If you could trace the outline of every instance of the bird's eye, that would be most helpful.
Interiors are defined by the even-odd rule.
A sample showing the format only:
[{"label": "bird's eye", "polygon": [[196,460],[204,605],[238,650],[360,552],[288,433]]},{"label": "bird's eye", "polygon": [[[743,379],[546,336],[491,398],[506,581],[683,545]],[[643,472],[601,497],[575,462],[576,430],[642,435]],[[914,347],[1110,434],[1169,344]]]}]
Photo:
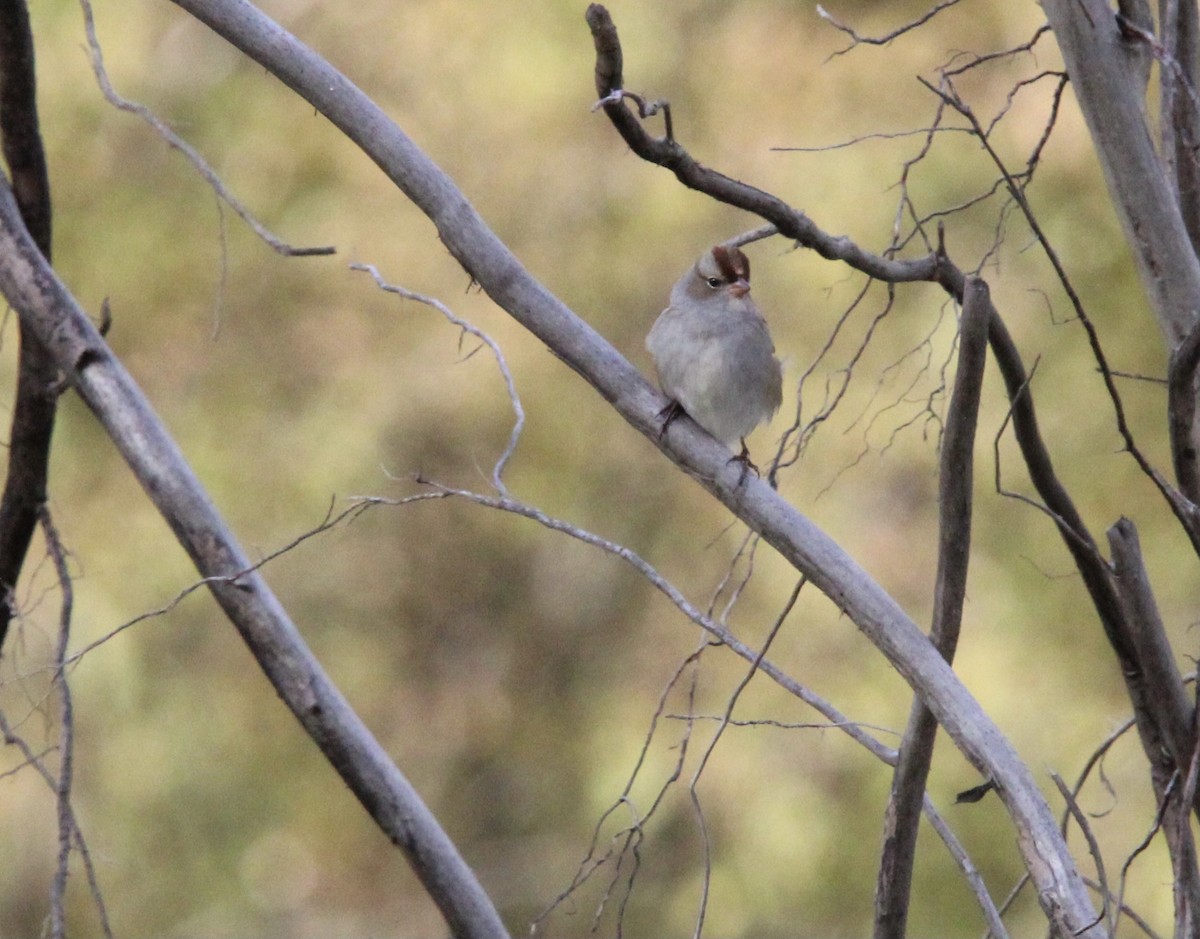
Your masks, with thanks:
[{"label": "bird's eye", "polygon": [[712,289],[718,289],[722,285],[722,281],[716,277],[710,277],[706,279],[707,285]]}]

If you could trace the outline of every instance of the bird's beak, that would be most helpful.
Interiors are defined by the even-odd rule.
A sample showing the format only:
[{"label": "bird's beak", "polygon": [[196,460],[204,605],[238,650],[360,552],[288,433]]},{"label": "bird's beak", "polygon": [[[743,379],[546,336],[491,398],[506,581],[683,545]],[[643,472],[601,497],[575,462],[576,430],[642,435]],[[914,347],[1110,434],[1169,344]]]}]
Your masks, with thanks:
[{"label": "bird's beak", "polygon": [[751,288],[749,282],[744,278],[740,278],[729,286],[729,291],[732,296],[739,299],[743,297],[749,293]]}]

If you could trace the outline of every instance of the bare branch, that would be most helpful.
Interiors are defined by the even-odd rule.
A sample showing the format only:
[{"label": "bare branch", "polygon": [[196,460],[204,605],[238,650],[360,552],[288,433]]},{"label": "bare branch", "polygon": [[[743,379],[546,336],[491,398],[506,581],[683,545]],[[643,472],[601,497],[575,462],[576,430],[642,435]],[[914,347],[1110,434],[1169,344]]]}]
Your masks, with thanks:
[{"label": "bare branch", "polygon": [[852,41],[852,45],[833,53],[833,57],[844,54],[860,44],[885,45],[908,32],[918,28],[935,17],[940,12],[957,4],[960,0],[941,0],[935,6],[919,17],[879,37],[862,36],[850,27],[838,21],[820,5],[816,6],[817,13],[839,31],[849,36]]},{"label": "bare branch", "polygon": [[[16,400],[11,425],[7,474],[0,506],[0,648],[16,610],[15,591],[41,507],[45,504],[49,456],[56,412],[56,396],[52,389],[59,375],[47,352],[23,324],[20,328],[20,346]],[[52,254],[52,216],[49,176],[38,121],[33,42],[26,3],[20,0],[0,4],[0,136],[18,207],[37,247],[48,260]]]},{"label": "bare branch", "polygon": [[1200,317],[1172,353],[1168,375],[1168,403],[1169,425],[1173,465],[1176,481],[1181,491],[1193,505],[1200,504],[1200,446],[1197,441],[1197,375],[1200,368]]},{"label": "bare branch", "polygon": [[[965,286],[957,375],[948,413],[939,474],[939,546],[931,640],[948,662],[953,661],[960,629],[970,555],[974,442],[986,355],[990,304],[986,282],[970,277]],[[918,695],[914,700],[897,761],[885,817],[884,843],[876,885],[874,934],[877,939],[904,939],[906,930],[920,813],[936,738],[937,723]]]},{"label": "bare branch", "polygon": [[941,69],[941,73],[948,77],[959,75],[994,61],[1008,59],[1022,53],[1031,52],[1041,38],[1051,32],[1049,24],[1042,24],[1035,31],[1032,37],[1026,42],[1010,48],[981,55],[971,54],[963,54],[968,60],[963,64],[950,69],[949,63]]},{"label": "bare branch", "polygon": [[[1149,0],[1118,0],[1118,23],[1121,28],[1123,38],[1130,40],[1137,33],[1153,35],[1154,23]],[[1140,93],[1144,95],[1148,87],[1151,68],[1154,58],[1151,48],[1147,43],[1127,41],[1125,47],[1131,72],[1137,81]]]},{"label": "bare branch", "polygon": [[56,786],[59,847],[56,872],[52,884],[50,933],[53,939],[63,939],[66,935],[65,899],[74,824],[71,802],[74,755],[74,717],[72,697],[65,669],[66,655],[69,642],[74,595],[64,547],[48,510],[43,506],[39,516],[48,551],[55,569],[62,598],[58,639],[55,652],[55,684],[60,702],[60,767]]},{"label": "bare branch", "polygon": [[992,898],[982,876],[963,847],[940,814],[936,810],[929,796],[924,796],[924,813],[961,870],[981,909],[988,927],[988,935],[995,939],[1008,939],[1008,934],[1004,926],[1001,915]]},{"label": "bare branch", "polygon": [[[757,657],[756,650],[735,636],[727,626],[702,611],[684,596],[680,590],[651,565],[630,548],[545,513],[540,509],[505,495],[496,497],[444,485],[418,476],[415,481],[432,489],[421,497],[458,498],[485,507],[525,517],[553,531],[562,533],[620,558],[636,570],[692,622],[744,660],[752,663]],[[889,765],[894,765],[896,752],[865,732],[861,723],[849,719],[829,702],[792,678],[769,660],[760,660],[756,667],[786,691],[824,715],[832,724]],[[415,500],[417,496],[395,499],[371,496],[358,498],[359,505],[403,505]]]},{"label": "bare branch", "polygon": [[[899,605],[832,540],[760,479],[740,480],[737,468],[728,466],[728,450],[696,428],[685,425],[659,444],[661,450],[756,531],[834,602],[880,648],[906,680],[924,696],[942,725],[983,775],[993,778],[1018,830],[1018,843],[1036,882],[1046,913],[1060,931],[1071,932],[1095,919],[1092,903],[1034,779],[1006,739]],[[473,209],[451,180],[348,80],[244,0],[174,0],[297,91],[360,146],[432,220],[449,251],[490,296],[595,387],[625,419],[650,439],[658,437],[655,416],[666,402],[606,341],[530,276]],[[715,187],[732,205],[749,200],[786,235],[899,280],[938,278],[936,257],[908,264],[871,256],[848,239],[832,238],[775,197],[720,176]],[[12,267],[0,250],[0,282],[23,317],[36,305],[24,278],[9,278]],[[667,142],[665,157],[683,178],[702,170]],[[71,377],[92,402],[90,367]],[[606,104],[605,112],[621,114],[641,132],[637,117],[622,104]],[[603,34],[602,9],[593,4],[588,17]],[[614,88],[598,89],[602,98]]]},{"label": "bare branch", "polygon": [[[594,930],[619,876],[619,869],[627,852],[634,852],[633,868],[626,879],[626,894],[622,900],[618,923],[618,933],[640,861],[638,849],[644,836],[644,825],[657,811],[669,790],[681,777],[690,744],[694,720],[687,718],[684,734],[675,747],[676,759],[672,770],[659,787],[649,808],[641,814],[632,802],[631,793],[644,765],[657,731],[659,721],[664,715],[667,699],[687,670],[692,669],[692,678],[688,690],[689,714],[693,709],[697,684],[694,666],[710,644],[706,638],[678,667],[661,693],[637,759],[623,790],[614,803],[604,811],[594,827],[591,842],[571,881],[531,923],[531,935],[536,935],[545,919],[617,854],[616,868],[593,918]],[[610,837],[608,851],[598,856],[601,832],[608,819],[623,806],[633,815],[633,821]]]},{"label": "bare branch", "polygon": [[1115,925],[1111,920],[1110,901],[1112,895],[1107,877],[1102,854],[1090,824],[1078,805],[1074,796],[1060,776],[1052,771],[1050,775],[1065,803],[1070,814],[1074,818],[1085,838],[1091,856],[1095,864],[1100,885],[1100,892],[1103,906],[1097,921],[1109,919],[1109,933],[1113,933]]},{"label": "bare branch", "polygon": [[777,227],[771,224],[767,224],[738,235],[725,241],[724,244],[730,247],[742,247],[746,245],[778,234]]},{"label": "bare branch", "polygon": [[[1176,771],[1163,789],[1153,822],[1143,839],[1136,845],[1126,858],[1122,866],[1119,890],[1116,898],[1118,911],[1123,908],[1123,899],[1128,873],[1136,859],[1147,849],[1161,829],[1170,805],[1177,800],[1176,795],[1182,776]],[[1176,935],[1183,939],[1183,935],[1177,931]],[[1173,854],[1173,864],[1175,859]]]},{"label": "bare branch", "polygon": [[211,591],[286,704],[383,831],[400,847],[455,934],[483,939],[505,939],[507,934],[489,898],[440,825],[311,653],[293,622],[259,574],[243,573],[253,567],[145,397],[27,235],[10,189],[0,185],[0,288],[22,320],[38,336],[102,425],[199,570],[209,581]]},{"label": "bare branch", "polygon": [[[74,846],[83,863],[92,899],[96,906],[102,933],[106,939],[114,939],[91,854],[68,800],[65,809],[69,817]],[[24,757],[24,766],[32,766],[50,789],[57,794],[59,784],[46,766],[42,758],[46,753],[35,754],[25,740],[18,736],[2,711],[0,711],[0,737],[6,745],[16,747]]]},{"label": "bare branch", "polygon": [[507,489],[502,478],[504,470],[518,444],[525,423],[525,414],[515,387],[514,381],[502,351],[499,346],[490,336],[459,317],[439,300],[419,294],[402,287],[386,283],[373,265],[355,263],[350,265],[351,270],[368,272],[381,289],[434,308],[464,333],[474,336],[488,346],[495,358],[503,379],[515,419],[507,445],[493,466],[491,482],[499,494],[507,494]]},{"label": "bare branch", "polygon": [[[235,586],[244,575],[260,570],[269,563],[307,541],[346,522],[351,522],[365,510],[366,506],[356,502],[334,515],[335,499],[330,505],[322,522],[274,550],[249,567],[238,572],[205,577],[188,585],[159,607],[145,611],[111,629],[103,635],[74,652],[67,660],[67,664],[74,665],[90,652],[112,640],[115,636],[136,625],[171,612],[186,598],[205,587],[209,587],[218,582]],[[434,497],[428,493],[411,497],[412,502]]]},{"label": "bare branch", "polygon": [[729,698],[719,724],[703,753],[689,783],[688,793],[703,834],[705,860],[700,903],[695,925],[694,938],[699,939],[704,924],[711,881],[711,867],[710,846],[697,787],[700,778],[720,739],[730,722],[737,701],[758,670],[768,650],[799,597],[800,592],[807,580],[801,576],[768,633],[761,647],[750,664],[750,668],[735,688]]},{"label": "bare branch", "polygon": [[1186,771],[1196,747],[1193,731],[1195,707],[1188,697],[1163,625],[1144,564],[1136,528],[1128,518],[1121,518],[1107,532],[1120,599],[1128,612],[1124,618],[1144,681],[1153,691],[1146,699],[1148,709],[1170,753],[1174,768],[1181,773]]},{"label": "bare branch", "polygon": [[234,211],[258,237],[280,255],[294,257],[331,255],[337,253],[334,246],[296,247],[282,241],[257,220],[250,211],[225,185],[217,174],[197,151],[148,108],[121,96],[112,85],[104,65],[102,50],[97,38],[90,0],[80,0],[92,67],[98,84],[106,100],[117,109],[136,115],[149,125],[167,144],[181,153],[224,203],[230,206]]},{"label": "bare branch", "polygon": [[[1200,109],[1197,97],[1197,60],[1200,53],[1200,15],[1196,3],[1185,0],[1168,0],[1161,5],[1160,43],[1147,43],[1146,48],[1160,63],[1160,130],[1166,171],[1194,250],[1200,250],[1200,162],[1197,157],[1197,149],[1200,145]],[[1146,11],[1135,11],[1127,21],[1138,28],[1140,38],[1153,26]]]},{"label": "bare branch", "polygon": [[1090,133],[1126,238],[1134,254],[1147,293],[1170,349],[1177,345],[1195,323],[1200,306],[1200,262],[1146,126],[1142,93],[1144,86],[1131,78],[1126,41],[1107,0],[1045,0],[1042,5],[1063,55],[1075,93]]},{"label": "bare branch", "polygon": [[[1167,840],[1172,855],[1173,881],[1175,897],[1176,938],[1185,939],[1195,936],[1200,928],[1200,877],[1195,840],[1191,827],[1191,817],[1194,810],[1200,766],[1200,744],[1198,744],[1191,757],[1178,798],[1171,803],[1164,818]],[[1194,721],[1192,733],[1195,737],[1196,725]]]},{"label": "bare branch", "polygon": [[751,212],[776,225],[780,234],[818,252],[821,256],[831,260],[842,260],[869,275],[890,282],[906,282],[935,279],[936,258],[930,257],[914,261],[900,261],[881,257],[865,251],[847,237],[834,237],[823,232],[803,213],[791,207],[775,196],[703,166],[694,159],[674,138],[653,138],[645,131],[637,116],[624,106],[623,97],[609,97],[623,86],[623,60],[616,28],[603,5],[593,3],[588,8],[587,17],[597,53],[596,88],[605,112],[621,135],[638,156],[672,171],[685,186],[707,194],[717,200]]},{"label": "bare branch", "polygon": [[1099,554],[1093,539],[1068,492],[1059,479],[1039,428],[1028,377],[1018,350],[999,314],[994,312],[989,323],[989,344],[1005,383],[1010,403],[1014,433],[1032,482],[1043,500],[1078,568],[1122,667],[1135,661],[1135,656],[1118,621],[1121,611],[1111,577]]},{"label": "bare branch", "polygon": [[1146,476],[1152,480],[1172,509],[1196,551],[1200,555],[1200,512],[1174,488],[1148,460],[1137,446],[1127,420],[1123,403],[1110,370],[1096,329],[1055,250],[1039,224],[1021,188],[1012,177],[970,108],[962,101],[950,86],[938,89],[924,81],[927,87],[953,107],[970,122],[984,148],[1002,174],[1014,199],[1051,264],[1085,332],[1112,404],[1118,431],[1126,448]]},{"label": "bare branch", "polygon": [[[1123,902],[1116,906],[1117,911],[1125,918],[1129,919],[1149,939],[1162,939],[1146,920],[1132,908]],[[1101,891],[1100,884],[1090,878],[1084,877],[1084,883],[1099,895]]]},{"label": "bare branch", "polygon": [[[1177,937],[1190,936],[1195,917],[1200,916],[1200,872],[1197,868],[1196,846],[1190,829],[1190,814],[1194,810],[1197,743],[1195,733],[1196,707],[1189,701],[1163,626],[1141,555],[1136,529],[1131,521],[1122,517],[1108,532],[1120,596],[1128,611],[1126,619],[1150,693],[1146,697],[1146,707],[1156,725],[1157,736],[1165,746],[1150,754],[1152,779],[1158,798],[1174,875]],[[1121,896],[1124,892],[1125,873],[1135,853],[1122,871]],[[1181,780],[1186,782],[1180,792],[1173,791]]]}]

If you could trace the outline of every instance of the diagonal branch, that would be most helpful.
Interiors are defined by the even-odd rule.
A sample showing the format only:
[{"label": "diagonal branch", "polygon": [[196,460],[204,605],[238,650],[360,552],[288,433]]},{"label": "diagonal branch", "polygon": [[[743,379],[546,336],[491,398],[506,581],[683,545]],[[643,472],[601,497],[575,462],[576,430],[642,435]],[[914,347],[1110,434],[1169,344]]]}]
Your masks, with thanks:
[{"label": "diagonal branch", "polygon": [[[729,466],[727,449],[696,428],[685,426],[657,445],[670,459],[754,529],[853,620],[925,699],[943,727],[980,771],[994,781],[1018,829],[1018,843],[1037,886],[1045,912],[1060,933],[1073,933],[1096,920],[1091,900],[1034,779],[1008,741],[905,612],[835,542],[761,480],[749,478],[740,483],[738,468]],[[653,441],[659,436],[656,415],[666,402],[610,344],[533,278],[486,224],[454,184],[379,108],[346,78],[245,0],[174,0],[299,93],[365,151],[433,222],[448,250],[489,295],[585,379],[633,426]],[[928,279],[937,259],[903,263],[870,256],[846,238],[834,238],[774,197],[723,177],[726,197],[750,194],[764,206],[763,215],[789,237],[802,236],[836,257],[850,256],[898,280]],[[681,172],[705,172],[693,161],[681,161]],[[605,110],[623,112],[636,124],[621,104],[605,104]],[[1103,935],[1102,926],[1085,932],[1088,937]]]},{"label": "diagonal branch", "polygon": [[212,594],[237,629],[280,696],[381,829],[402,850],[456,936],[483,939],[507,939],[507,933],[486,893],[425,804],[320,666],[282,606],[243,551],[141,391],[47,263],[23,225],[12,191],[0,184],[0,289],[29,331],[39,339],[104,428],[209,585]]}]

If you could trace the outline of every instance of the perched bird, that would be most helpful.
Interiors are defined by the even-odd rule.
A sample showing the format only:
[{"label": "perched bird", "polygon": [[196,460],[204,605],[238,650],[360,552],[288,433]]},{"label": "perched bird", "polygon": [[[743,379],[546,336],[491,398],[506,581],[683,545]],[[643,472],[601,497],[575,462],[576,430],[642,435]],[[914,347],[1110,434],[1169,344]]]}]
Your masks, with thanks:
[{"label": "perched bird", "polygon": [[732,448],[740,440],[741,452],[735,459],[751,467],[744,437],[778,410],[782,400],[782,372],[766,323],[750,296],[749,258],[737,248],[718,245],[703,254],[672,288],[669,305],[653,324],[645,343],[656,367],[661,388],[672,402],[660,415],[664,420],[661,436],[682,410],[719,441]]}]

